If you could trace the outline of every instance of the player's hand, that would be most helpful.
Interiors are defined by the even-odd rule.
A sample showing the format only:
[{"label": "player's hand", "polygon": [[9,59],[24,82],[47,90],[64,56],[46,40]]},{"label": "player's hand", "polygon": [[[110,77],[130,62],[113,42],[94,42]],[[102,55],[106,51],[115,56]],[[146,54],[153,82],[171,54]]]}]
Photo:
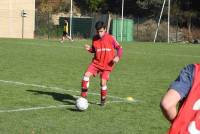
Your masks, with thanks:
[{"label": "player's hand", "polygon": [[89,46],[91,45],[85,44],[85,48],[88,52],[89,51],[91,47]]},{"label": "player's hand", "polygon": [[115,58],[113,60],[114,63],[118,63],[119,61],[119,56],[115,56]]}]

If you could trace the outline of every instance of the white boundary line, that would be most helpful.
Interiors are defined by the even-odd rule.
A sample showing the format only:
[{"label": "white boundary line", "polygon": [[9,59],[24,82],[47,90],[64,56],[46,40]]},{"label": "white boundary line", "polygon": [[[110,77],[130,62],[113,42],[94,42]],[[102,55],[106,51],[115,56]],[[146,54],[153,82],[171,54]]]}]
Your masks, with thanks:
[{"label": "white boundary line", "polygon": [[42,106],[36,107],[27,108],[23,108],[8,110],[0,110],[0,113],[4,113],[15,112],[28,111],[34,110],[47,109],[60,108],[68,107],[72,107],[74,105],[59,105],[55,106],[51,105],[52,106],[40,107]]},{"label": "white boundary line", "polygon": [[[0,80],[1,83],[5,83],[9,84],[20,85],[26,86],[37,87],[45,89],[49,89],[63,91],[69,92],[80,93],[80,91],[72,90],[65,89],[57,87],[51,87],[43,85],[31,84],[29,84],[21,82],[14,81]],[[7,110],[0,110],[0,114],[1,113],[15,112],[26,111],[37,110],[44,109],[61,108],[73,106],[74,105],[59,105],[55,106],[51,105],[52,106],[40,107],[42,106],[37,107],[27,108],[22,108]],[[114,101],[108,101],[108,103],[134,103],[139,101],[137,100],[129,101],[124,98],[121,98],[116,96],[112,96],[108,95],[108,97],[115,99],[118,99]],[[97,96],[99,96],[99,94],[95,93],[89,93],[89,94]],[[79,96],[75,96],[73,97],[77,97]]]},{"label": "white boundary line", "polygon": [[[46,85],[31,84],[21,82],[15,81],[1,80],[0,81],[0,82],[5,83],[13,84],[18,85],[29,86],[33,87],[37,87],[45,89],[49,89],[61,91],[71,92],[76,93],[80,93],[80,91],[74,90],[76,89],[72,90],[66,89],[57,87],[45,86]],[[115,96],[108,95],[109,98],[121,100],[121,101],[123,100],[125,102],[129,102],[131,101],[127,101],[126,98],[123,98]],[[101,96],[97,93],[89,93],[91,92],[87,93],[95,96]],[[136,102],[139,100],[134,100],[131,102]]]}]

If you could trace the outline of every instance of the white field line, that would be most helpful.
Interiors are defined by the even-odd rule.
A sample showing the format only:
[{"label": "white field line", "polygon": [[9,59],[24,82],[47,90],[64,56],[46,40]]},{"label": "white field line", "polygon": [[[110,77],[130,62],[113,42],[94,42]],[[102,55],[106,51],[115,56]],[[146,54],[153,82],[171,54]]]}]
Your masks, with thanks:
[{"label": "white field line", "polygon": [[36,110],[47,109],[62,108],[67,107],[71,107],[74,105],[59,105],[55,106],[51,105],[52,106],[40,107],[42,106],[36,107],[26,108],[22,108],[7,110],[0,110],[0,113],[5,113],[14,112],[29,111]]},{"label": "white field line", "polygon": [[[40,106],[36,107],[24,108],[13,109],[7,110],[0,110],[0,113],[7,113],[16,112],[31,111],[35,110],[50,109],[64,108],[67,107],[74,107],[74,105],[61,105],[53,106],[55,105],[51,105],[49,106],[44,107]],[[108,101],[107,104],[112,103],[125,103],[125,101]],[[98,104],[100,103],[95,103]]]},{"label": "white field line", "polygon": [[[116,101],[108,101],[105,103],[124,103],[125,101],[123,101],[118,100]],[[127,102],[131,103],[133,101],[126,101]]]},{"label": "white field line", "polygon": [[[57,87],[51,87],[43,85],[31,84],[29,84],[21,82],[14,81],[0,80],[0,82],[9,84],[20,85],[26,86],[37,87],[45,89],[49,89],[63,91],[76,93],[80,93],[80,91],[73,90],[69,90]],[[36,107],[26,108],[22,108],[7,110],[0,110],[0,113],[19,112],[26,111],[36,110],[47,109],[59,108],[70,107],[74,105],[59,105],[55,106],[51,105],[52,106],[40,107],[42,106]],[[115,99],[118,99],[114,101],[109,101],[106,103],[134,103],[139,101],[137,100],[129,101],[124,98],[121,98],[116,96],[112,96],[108,95],[108,97]],[[97,96],[99,96],[99,94],[95,93],[89,93],[89,94]],[[79,96],[73,96],[76,98]]]},{"label": "white field line", "polygon": [[[0,82],[5,83],[13,84],[18,85],[28,86],[37,87],[45,89],[49,89],[63,91],[76,93],[80,93],[80,91],[74,90],[65,89],[57,87],[45,86],[46,85],[31,84],[20,82],[14,81],[0,80]],[[126,98],[123,98],[115,96],[108,95],[109,98],[120,100],[125,102],[129,102],[131,101],[127,101]],[[99,96],[99,93],[89,93],[91,92],[87,93],[95,96]],[[138,102],[138,100],[134,100],[131,102]]]},{"label": "white field line", "polygon": [[[40,106],[36,107],[24,108],[13,109],[7,110],[0,110],[0,113],[7,113],[16,112],[31,111],[35,110],[50,109],[64,108],[67,107],[74,107],[74,105],[61,105],[53,106],[55,105],[51,105],[49,106],[44,107]],[[125,103],[125,101],[109,101],[106,103]],[[95,103],[98,104],[100,103]]]}]

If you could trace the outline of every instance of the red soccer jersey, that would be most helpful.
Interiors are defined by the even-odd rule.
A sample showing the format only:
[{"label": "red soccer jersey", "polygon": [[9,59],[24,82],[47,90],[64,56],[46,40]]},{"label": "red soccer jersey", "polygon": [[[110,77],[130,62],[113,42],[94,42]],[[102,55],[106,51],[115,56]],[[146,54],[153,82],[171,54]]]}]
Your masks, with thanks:
[{"label": "red soccer jersey", "polygon": [[92,62],[97,68],[104,70],[112,70],[113,66],[114,65],[113,60],[115,56],[115,49],[117,50],[117,54],[120,58],[122,54],[122,48],[119,44],[114,38],[114,37],[108,34],[108,33],[104,33],[106,34],[101,38],[98,36],[94,36],[92,45],[92,49],[89,51],[95,54],[94,55]]},{"label": "red soccer jersey", "polygon": [[195,70],[193,84],[188,96],[181,107],[180,111],[179,111],[177,116],[171,126],[169,130],[168,134],[199,134],[200,132],[200,91],[200,64],[195,64]]}]

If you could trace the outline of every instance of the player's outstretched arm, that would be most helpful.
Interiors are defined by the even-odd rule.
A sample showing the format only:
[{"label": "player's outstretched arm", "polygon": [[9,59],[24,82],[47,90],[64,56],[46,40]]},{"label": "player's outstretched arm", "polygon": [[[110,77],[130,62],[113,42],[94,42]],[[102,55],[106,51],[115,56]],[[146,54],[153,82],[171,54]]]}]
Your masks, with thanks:
[{"label": "player's outstretched arm", "polygon": [[94,53],[94,51],[95,53],[94,48],[87,44],[84,45],[86,46],[84,46],[86,50],[90,52],[90,53]]},{"label": "player's outstretched arm", "polygon": [[91,49],[90,45],[86,44],[84,45],[86,46],[84,46],[87,51],[89,51]]}]

